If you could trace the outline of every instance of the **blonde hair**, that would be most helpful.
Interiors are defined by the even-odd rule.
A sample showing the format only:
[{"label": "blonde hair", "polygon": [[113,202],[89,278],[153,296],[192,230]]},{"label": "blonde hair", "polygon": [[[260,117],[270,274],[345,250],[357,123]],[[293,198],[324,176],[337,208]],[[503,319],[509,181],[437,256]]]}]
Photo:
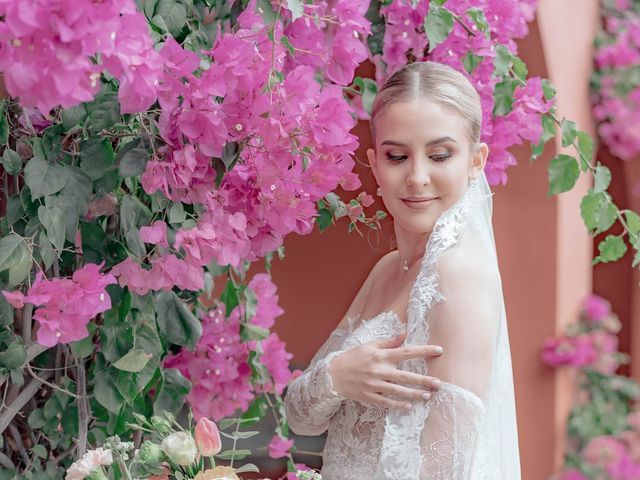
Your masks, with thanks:
[{"label": "blonde hair", "polygon": [[470,144],[474,145],[479,142],[482,123],[482,109],[479,95],[468,79],[463,74],[447,65],[428,61],[409,64],[393,74],[384,84],[378,92],[373,102],[370,123],[372,136],[375,140],[375,121],[377,117],[386,106],[399,102],[407,102],[419,99],[427,100],[454,109],[462,115],[467,121]]}]

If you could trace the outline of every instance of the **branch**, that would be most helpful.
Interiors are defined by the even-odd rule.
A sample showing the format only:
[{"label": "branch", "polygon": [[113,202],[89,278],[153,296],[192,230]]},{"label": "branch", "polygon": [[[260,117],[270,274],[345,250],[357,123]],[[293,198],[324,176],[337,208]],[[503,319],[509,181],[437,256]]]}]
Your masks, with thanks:
[{"label": "branch", "polygon": [[15,425],[9,425],[9,430],[17,446],[19,452],[22,457],[26,466],[30,463],[30,459],[28,454],[26,450],[20,433]]},{"label": "branch", "polygon": [[9,425],[14,417],[32,397],[34,397],[39,390],[42,382],[51,375],[51,372],[45,372],[42,376],[38,377],[38,380],[34,379],[25,387],[10,405],[6,407],[5,411],[0,416],[0,434],[2,434]]},{"label": "branch", "polygon": [[87,448],[87,441],[89,417],[88,402],[86,395],[86,384],[85,367],[83,362],[79,361],[77,368],[77,390],[79,395],[77,399],[78,409],[78,417],[79,421],[78,432],[77,459],[83,456]]}]

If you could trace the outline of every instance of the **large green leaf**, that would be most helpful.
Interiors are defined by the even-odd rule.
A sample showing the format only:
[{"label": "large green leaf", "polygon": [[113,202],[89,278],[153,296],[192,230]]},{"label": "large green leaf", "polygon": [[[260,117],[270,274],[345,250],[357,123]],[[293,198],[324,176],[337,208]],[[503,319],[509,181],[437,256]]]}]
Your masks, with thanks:
[{"label": "large green leaf", "polygon": [[82,169],[92,180],[96,180],[102,177],[112,168],[115,157],[111,144],[107,139],[98,137],[92,137],[82,143],[80,150],[80,156],[81,160],[80,164]]},{"label": "large green leaf", "polygon": [[[98,360],[98,365],[95,367],[93,380],[94,386],[93,390],[96,400],[111,413],[117,414],[125,401],[124,397],[119,392],[115,385],[115,375],[111,373],[104,363],[104,361]],[[96,358],[100,359],[100,355]]]},{"label": "large green leaf", "polygon": [[202,333],[202,327],[200,322],[189,309],[185,303],[176,296],[174,292],[159,291],[155,295],[155,299],[157,319],[158,326],[165,339],[170,343],[184,346],[193,351],[198,340]]},{"label": "large green leaf", "polygon": [[609,186],[611,182],[611,172],[608,167],[599,164],[596,168],[594,175],[594,181],[593,192],[604,192]]},{"label": "large green leaf", "polygon": [[133,148],[128,150],[120,157],[118,166],[120,175],[124,177],[130,177],[140,175],[145,171],[146,164],[150,157],[149,152],[143,148]]},{"label": "large green leaf", "polygon": [[135,197],[130,195],[126,195],[122,198],[120,212],[120,222],[121,232],[125,233],[134,228],[137,228],[143,225],[147,225],[151,221],[152,215],[151,211],[139,200]]},{"label": "large green leaf", "polygon": [[453,28],[454,20],[453,14],[447,9],[439,5],[435,2],[431,2],[430,5],[428,14],[424,21],[424,27],[429,43],[429,53],[439,44],[443,42],[448,36]]},{"label": "large green leaf", "polygon": [[57,205],[40,206],[38,210],[38,216],[47,233],[47,236],[52,245],[59,251],[63,249],[65,241],[65,216],[70,212],[67,212]]},{"label": "large green leaf", "polygon": [[621,236],[609,235],[598,245],[599,252],[600,252],[599,256],[594,259],[594,263],[602,262],[604,263],[617,261],[627,252],[627,246]]},{"label": "large green leaf", "polygon": [[287,8],[291,11],[292,15],[292,22],[303,16],[304,10],[302,0],[287,0]]},{"label": "large green leaf", "polygon": [[613,225],[617,217],[617,209],[615,205],[608,201],[602,193],[597,193],[591,192],[582,199],[580,207],[581,214],[585,224],[590,232],[594,234],[606,231]]},{"label": "large green leaf", "polygon": [[10,175],[18,175],[22,167],[22,160],[18,153],[14,151],[9,148],[6,148],[3,154],[2,159],[2,164],[6,172]]},{"label": "large green leaf", "polygon": [[564,154],[559,154],[551,160],[548,170],[550,187],[548,194],[549,196],[571,190],[574,186],[580,174],[580,171],[577,160],[572,156]]},{"label": "large green leaf", "polygon": [[132,349],[114,363],[113,366],[120,370],[128,372],[137,373],[144,369],[153,356],[153,354],[149,353],[142,349],[137,347]]},{"label": "large green leaf", "polygon": [[103,88],[98,94],[93,102],[86,104],[87,106],[90,129],[94,133],[112,126],[120,120],[120,107],[118,102],[117,93],[108,89],[105,85]]},{"label": "large green leaf", "polygon": [[177,37],[185,24],[187,15],[186,6],[179,0],[159,0],[155,8],[155,13],[152,22],[157,23],[157,17],[161,17],[169,33],[170,33],[175,37]]},{"label": "large green leaf", "polygon": [[59,165],[54,163],[50,163],[41,156],[35,156],[28,161],[24,169],[25,179],[25,183],[29,186],[31,193],[31,198],[34,199],[40,198],[46,195],[52,195],[60,191],[65,185],[68,179],[68,173],[66,169]]},{"label": "large green leaf", "polygon": [[22,242],[22,238],[14,234],[10,234],[0,239],[0,271],[10,268],[16,262],[16,255]]},{"label": "large green leaf", "polygon": [[159,416],[165,411],[175,414],[184,406],[184,399],[191,389],[191,383],[181,374],[179,370],[171,368],[161,370],[162,378],[162,383],[154,403],[154,413]]}]

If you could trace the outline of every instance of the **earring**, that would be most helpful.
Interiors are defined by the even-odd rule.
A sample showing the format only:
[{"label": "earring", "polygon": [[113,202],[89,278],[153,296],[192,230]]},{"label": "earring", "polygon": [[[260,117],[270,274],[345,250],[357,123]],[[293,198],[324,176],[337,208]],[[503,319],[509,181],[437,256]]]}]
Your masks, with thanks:
[{"label": "earring", "polygon": [[382,191],[381,187],[378,187],[377,190],[377,192],[376,192],[378,196],[382,196]]}]

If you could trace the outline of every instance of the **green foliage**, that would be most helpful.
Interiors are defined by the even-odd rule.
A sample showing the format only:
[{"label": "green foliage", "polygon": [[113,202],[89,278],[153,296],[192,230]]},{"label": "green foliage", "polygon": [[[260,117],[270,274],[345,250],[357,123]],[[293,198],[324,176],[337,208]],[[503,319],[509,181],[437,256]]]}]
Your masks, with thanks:
[{"label": "green foliage", "polygon": [[559,154],[551,160],[548,170],[550,187],[548,194],[549,196],[571,190],[574,186],[580,175],[580,171],[578,163],[574,157],[564,154]]},{"label": "green foliage", "polygon": [[424,27],[429,43],[428,51],[431,52],[435,47],[446,39],[453,28],[454,20],[454,14],[444,7],[441,6],[440,2],[430,1],[429,12],[424,21]]}]

